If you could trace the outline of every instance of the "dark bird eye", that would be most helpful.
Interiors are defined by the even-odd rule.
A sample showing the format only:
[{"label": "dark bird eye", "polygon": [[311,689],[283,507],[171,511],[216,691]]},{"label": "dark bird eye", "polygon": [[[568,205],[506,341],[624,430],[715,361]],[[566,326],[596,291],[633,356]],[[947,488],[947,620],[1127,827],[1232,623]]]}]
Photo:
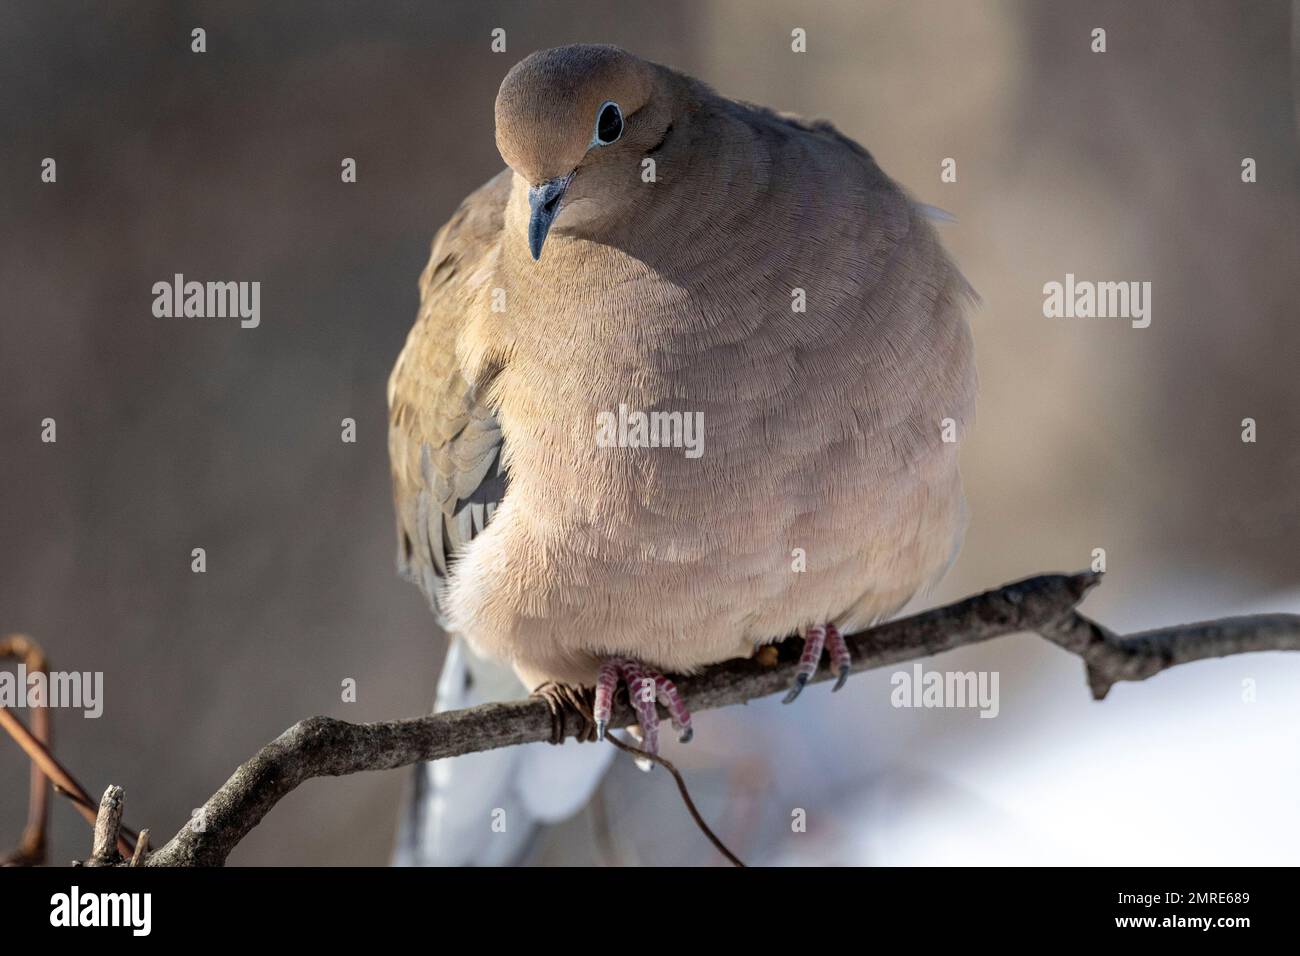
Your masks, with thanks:
[{"label": "dark bird eye", "polygon": [[612,143],[620,137],[623,131],[623,118],[620,107],[614,101],[603,104],[598,113],[595,139],[597,144],[604,146]]}]

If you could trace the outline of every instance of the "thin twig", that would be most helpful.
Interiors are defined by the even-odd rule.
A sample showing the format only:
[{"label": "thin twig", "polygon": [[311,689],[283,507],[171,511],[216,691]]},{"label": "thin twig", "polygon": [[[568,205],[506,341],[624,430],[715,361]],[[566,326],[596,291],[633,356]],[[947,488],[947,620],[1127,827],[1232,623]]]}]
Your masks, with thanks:
[{"label": "thin twig", "polygon": [[149,848],[149,834],[150,832],[148,828],[142,828],[135,842],[135,848],[129,864],[132,867],[137,867],[142,865],[146,859]]},{"label": "thin twig", "polygon": [[618,739],[611,734],[607,734],[606,739],[617,748],[637,757],[650,760],[665,768],[673,777],[686,807],[697,827],[724,857],[735,867],[745,868],[745,864],[727,847],[708,825],[703,818],[690,795],[686,784],[681,774],[673,764],[661,755],[648,752],[632,746]]},{"label": "thin twig", "polygon": [[[86,791],[59,762],[44,743],[35,736],[12,712],[0,706],[0,729],[6,730],[50,780],[55,792],[68,797],[81,815],[93,826],[98,814],[98,809]],[[134,831],[123,827],[119,839],[119,851],[128,857],[133,851]]]},{"label": "thin twig", "polygon": [[[48,850],[47,834],[49,813],[50,781],[38,763],[33,760],[30,769],[29,811],[25,828],[17,848],[0,861],[0,865],[39,866],[46,862]],[[0,659],[17,659],[25,665],[29,673],[42,673],[48,676],[49,666],[48,660],[39,645],[27,635],[12,634],[0,641]],[[47,700],[42,700],[34,710],[32,735],[47,747],[52,746],[52,729]]]},{"label": "thin twig", "polygon": [[[8,732],[28,755],[52,781],[55,792],[67,797],[82,816],[93,826],[99,811],[85,790],[57,760],[43,743],[35,738],[29,730],[10,712],[4,708],[0,708],[0,727]],[[118,850],[124,855],[130,855],[133,851],[134,831],[123,827]]]}]

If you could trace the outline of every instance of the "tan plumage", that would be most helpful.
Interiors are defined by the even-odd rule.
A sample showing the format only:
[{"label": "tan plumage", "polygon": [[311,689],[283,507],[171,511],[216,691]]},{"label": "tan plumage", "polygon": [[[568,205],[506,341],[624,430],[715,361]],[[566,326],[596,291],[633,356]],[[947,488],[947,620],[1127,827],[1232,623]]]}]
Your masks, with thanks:
[{"label": "tan plumage", "polygon": [[[975,389],[971,339],[962,311],[970,291],[922,215],[863,149],[824,123],[808,123],[720,97],[701,83],[613,48],[584,46],[534,53],[506,76],[496,106],[498,146],[510,166],[467,199],[437,235],[421,284],[421,311],[389,381],[390,439],[401,565],[438,607],[446,625],[482,655],[509,662],[528,688],[548,680],[591,684],[602,655],[626,654],[668,671],[690,671],[822,621],[852,630],[892,613],[943,572],[954,555],[965,519],[954,444],[941,441],[941,422],[951,417],[960,436],[972,413]],[[704,454],[691,460],[678,448],[609,448],[596,445],[597,413],[617,411],[621,402],[634,410],[704,412]],[[574,173],[538,262],[529,257],[529,187]],[[625,124],[621,139],[589,149],[597,110],[607,101],[620,103]],[[806,290],[807,312],[791,310],[795,288]],[[656,182],[641,179],[646,157],[654,159]],[[806,572],[794,571],[798,548],[806,554]]]}]

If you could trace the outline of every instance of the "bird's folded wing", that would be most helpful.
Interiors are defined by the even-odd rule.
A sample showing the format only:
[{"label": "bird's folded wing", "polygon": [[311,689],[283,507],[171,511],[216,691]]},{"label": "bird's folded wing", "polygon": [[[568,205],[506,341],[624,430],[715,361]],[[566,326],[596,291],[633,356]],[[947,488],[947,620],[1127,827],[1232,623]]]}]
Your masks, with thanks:
[{"label": "bird's folded wing", "polygon": [[494,413],[481,399],[488,379],[470,382],[461,367],[457,346],[474,309],[483,308],[486,280],[497,257],[511,174],[507,169],[469,196],[435,238],[430,260],[420,278],[421,310],[389,381],[389,445],[397,519],[399,572],[420,586],[437,612],[441,588],[457,555],[486,525],[504,495],[508,478],[502,465],[503,437]]}]

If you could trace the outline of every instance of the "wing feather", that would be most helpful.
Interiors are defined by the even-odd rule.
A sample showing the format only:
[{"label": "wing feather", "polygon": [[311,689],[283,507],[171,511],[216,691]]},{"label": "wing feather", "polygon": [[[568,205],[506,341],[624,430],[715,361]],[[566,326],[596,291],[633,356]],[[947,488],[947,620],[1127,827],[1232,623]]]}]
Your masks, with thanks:
[{"label": "wing feather", "polygon": [[397,521],[399,572],[422,588],[436,612],[443,585],[460,552],[485,528],[505,494],[509,479],[502,465],[503,435],[492,409],[478,399],[487,382],[470,383],[459,363],[457,346],[482,295],[481,278],[498,253],[504,210],[511,183],[508,169],[469,196],[434,239],[431,255],[420,281],[421,310],[389,381],[389,446]]}]

